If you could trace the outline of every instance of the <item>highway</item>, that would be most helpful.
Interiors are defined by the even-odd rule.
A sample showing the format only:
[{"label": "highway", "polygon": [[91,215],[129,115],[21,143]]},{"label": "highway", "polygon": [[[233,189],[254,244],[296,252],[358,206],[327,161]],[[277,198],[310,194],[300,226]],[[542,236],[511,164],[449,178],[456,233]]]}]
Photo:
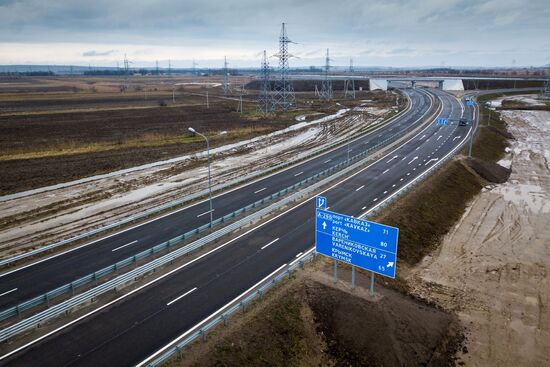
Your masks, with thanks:
[{"label": "highway", "polygon": [[[223,243],[204,256],[186,263],[162,278],[132,294],[125,296],[106,310],[95,312],[82,320],[12,354],[1,357],[3,362],[15,366],[128,366],[135,365],[177,337],[284,265],[291,262],[314,246],[314,200],[311,199],[293,207],[230,241]],[[354,216],[361,216],[400,190],[437,161],[447,155],[467,137],[472,126],[443,125],[430,124],[427,128],[384,157],[328,188],[323,194],[327,199],[330,210]],[[431,90],[442,100],[443,108],[440,117],[459,118],[463,115],[472,118],[474,111],[472,107],[465,107],[456,98],[437,90]]]},{"label": "highway", "polygon": [[[102,239],[89,243],[39,262],[0,274],[0,309],[11,307],[110,265],[209,222],[209,201],[203,201],[141,225],[135,226]],[[291,168],[214,197],[213,201],[214,219],[221,217],[294,184],[318,172],[347,159],[347,146],[343,146]],[[428,114],[432,102],[426,91],[407,89],[402,91],[409,96],[411,103],[410,110],[394,121],[367,136],[354,141],[350,145],[351,156],[366,149],[399,130],[409,127],[421,117]]]}]

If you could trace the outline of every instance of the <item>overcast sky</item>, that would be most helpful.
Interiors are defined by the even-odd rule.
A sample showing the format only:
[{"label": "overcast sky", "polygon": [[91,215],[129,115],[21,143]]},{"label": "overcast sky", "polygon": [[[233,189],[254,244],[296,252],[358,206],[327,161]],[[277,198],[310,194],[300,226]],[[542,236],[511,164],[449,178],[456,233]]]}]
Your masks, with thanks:
[{"label": "overcast sky", "polygon": [[0,0],[0,64],[48,64],[103,65],[116,66],[117,60],[122,64],[125,52],[135,65],[153,65],[156,59],[162,67],[171,59],[174,67],[190,67],[194,58],[201,67],[219,67],[225,54],[232,66],[258,66],[261,51],[265,49],[272,55],[277,52],[280,23],[286,21],[289,37],[298,43],[290,47],[292,53],[299,57],[291,61],[291,66],[320,65],[328,47],[334,64],[347,65],[351,56],[357,66],[539,66],[550,63],[550,0],[301,0],[297,1],[229,0]]}]

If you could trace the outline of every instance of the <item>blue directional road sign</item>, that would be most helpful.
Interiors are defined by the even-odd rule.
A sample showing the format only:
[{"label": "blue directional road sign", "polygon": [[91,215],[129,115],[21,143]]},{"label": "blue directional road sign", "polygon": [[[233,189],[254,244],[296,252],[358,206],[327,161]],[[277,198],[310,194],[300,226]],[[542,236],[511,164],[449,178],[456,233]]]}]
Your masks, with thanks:
[{"label": "blue directional road sign", "polygon": [[439,125],[447,125],[449,123],[448,119],[443,118],[439,118],[436,121],[438,126]]},{"label": "blue directional road sign", "polygon": [[326,198],[321,196],[317,196],[316,199],[316,208],[320,208],[325,209],[327,206],[327,202]]},{"label": "blue directional road sign", "polygon": [[317,208],[316,213],[316,252],[332,258],[388,277],[395,278],[397,244],[398,240],[398,228],[360,219]]},{"label": "blue directional road sign", "polygon": [[467,106],[474,106],[475,104],[476,103],[472,100],[467,100],[466,103]]}]

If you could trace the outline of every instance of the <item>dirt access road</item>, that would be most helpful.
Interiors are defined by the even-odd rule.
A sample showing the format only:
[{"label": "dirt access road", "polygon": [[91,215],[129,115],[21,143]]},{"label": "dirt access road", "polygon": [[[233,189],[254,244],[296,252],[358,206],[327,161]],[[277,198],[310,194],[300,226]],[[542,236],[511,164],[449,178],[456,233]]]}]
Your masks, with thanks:
[{"label": "dirt access road", "polygon": [[513,168],[509,181],[503,184],[487,186],[472,202],[461,219],[445,238],[438,251],[415,267],[409,276],[409,283],[415,288],[414,292],[431,299],[456,312],[468,330],[465,347],[459,355],[459,361],[468,366],[550,366],[550,285],[548,272],[550,264],[550,111],[524,111],[506,110],[501,113],[515,139],[511,143],[507,157],[498,163]]}]

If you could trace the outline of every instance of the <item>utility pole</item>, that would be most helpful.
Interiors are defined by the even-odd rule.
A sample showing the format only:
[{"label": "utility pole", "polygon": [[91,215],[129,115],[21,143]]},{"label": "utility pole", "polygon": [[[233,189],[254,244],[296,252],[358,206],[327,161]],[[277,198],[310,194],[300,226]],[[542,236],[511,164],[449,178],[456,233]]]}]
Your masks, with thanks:
[{"label": "utility pole", "polygon": [[238,107],[238,113],[239,111],[242,116],[243,110],[242,96],[242,92],[240,95]]}]

